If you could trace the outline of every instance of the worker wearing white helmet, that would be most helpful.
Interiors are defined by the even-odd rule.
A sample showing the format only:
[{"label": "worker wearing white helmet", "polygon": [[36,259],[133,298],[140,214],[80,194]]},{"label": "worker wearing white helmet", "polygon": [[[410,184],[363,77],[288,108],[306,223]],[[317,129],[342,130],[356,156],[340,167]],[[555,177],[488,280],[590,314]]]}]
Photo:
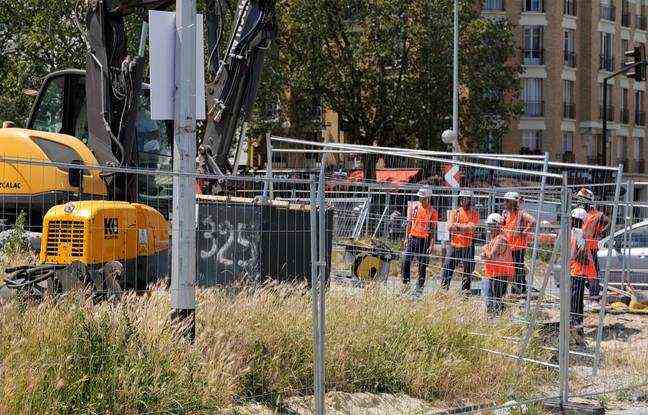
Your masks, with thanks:
[{"label": "worker wearing white helmet", "polygon": [[474,254],[474,246],[475,230],[479,223],[479,215],[477,211],[473,206],[473,192],[468,190],[462,190],[459,195],[459,208],[448,211],[448,228],[450,235],[450,245],[444,262],[442,278],[442,286],[448,290],[456,267],[461,263],[463,272],[461,290],[465,295],[470,291],[472,275],[475,267]]},{"label": "worker wearing white helmet", "polygon": [[597,273],[591,251],[588,248],[586,239],[582,230],[583,223],[587,217],[587,212],[582,208],[574,208],[571,213],[572,232],[571,243],[570,274],[572,278],[571,291],[571,297],[570,322],[573,329],[577,330],[577,334],[582,335],[582,331],[584,304],[584,291],[587,283],[597,278]]},{"label": "worker wearing white helmet", "polygon": [[610,219],[594,207],[594,201],[595,197],[592,191],[583,187],[576,194],[575,199],[587,214],[583,222],[582,229],[587,242],[587,246],[591,253],[594,260],[595,267],[597,271],[597,278],[592,280],[588,281],[589,295],[590,301],[597,302],[600,298],[599,269],[597,256],[598,250],[598,243],[604,233],[610,224]]},{"label": "worker wearing white helmet", "polygon": [[508,242],[503,231],[504,218],[499,213],[492,213],[487,218],[486,223],[489,235],[487,241],[482,250],[482,257],[484,260],[484,278],[482,281],[482,293],[485,300],[487,312],[491,315],[500,315],[504,308],[502,298],[506,292],[508,281],[512,280],[515,274],[513,262],[513,257]]},{"label": "worker wearing white helmet", "polygon": [[431,204],[432,193],[430,189],[424,187],[419,190],[417,194],[419,201],[415,202],[408,206],[404,258],[402,268],[403,288],[407,289],[410,280],[411,264],[413,257],[417,257],[419,266],[418,281],[416,290],[418,293],[422,292],[425,284],[428,259],[429,255],[434,252],[434,246],[436,239],[436,229],[438,221],[438,212]]},{"label": "worker wearing white helmet", "polygon": [[515,294],[525,294],[527,289],[526,279],[525,256],[526,250],[532,237],[535,224],[535,218],[520,207],[520,203],[523,199],[518,192],[511,191],[504,194],[505,204],[505,209],[503,213],[504,221],[504,229],[507,240],[511,249],[515,264],[515,281],[513,284],[511,292]]}]

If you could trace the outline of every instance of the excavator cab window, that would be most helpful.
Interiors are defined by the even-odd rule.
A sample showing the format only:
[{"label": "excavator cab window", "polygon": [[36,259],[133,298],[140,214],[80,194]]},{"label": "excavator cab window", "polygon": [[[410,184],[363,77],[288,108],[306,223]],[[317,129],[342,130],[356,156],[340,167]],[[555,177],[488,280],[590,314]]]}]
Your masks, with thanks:
[{"label": "excavator cab window", "polygon": [[34,130],[57,133],[62,132],[64,121],[65,75],[59,77],[51,78],[41,91],[37,106],[32,116],[33,124],[29,127]]}]

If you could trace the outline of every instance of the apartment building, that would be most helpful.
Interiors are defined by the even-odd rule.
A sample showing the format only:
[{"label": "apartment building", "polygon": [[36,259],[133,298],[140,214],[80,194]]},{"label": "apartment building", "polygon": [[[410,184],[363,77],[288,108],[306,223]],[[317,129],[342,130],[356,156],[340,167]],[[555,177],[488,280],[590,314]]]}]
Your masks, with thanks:
[{"label": "apartment building", "polygon": [[626,51],[639,44],[645,45],[648,37],[648,0],[483,0],[482,14],[489,18],[507,18],[516,25],[520,59],[524,68],[522,98],[524,102],[524,113],[514,125],[513,130],[502,142],[502,152],[549,152],[552,159],[585,163],[603,163],[602,121],[604,116],[608,119],[607,165],[623,163],[627,173],[643,177],[647,173],[646,114],[646,82],[638,83],[623,76],[609,82],[607,108],[603,108],[603,79],[624,66]]}]

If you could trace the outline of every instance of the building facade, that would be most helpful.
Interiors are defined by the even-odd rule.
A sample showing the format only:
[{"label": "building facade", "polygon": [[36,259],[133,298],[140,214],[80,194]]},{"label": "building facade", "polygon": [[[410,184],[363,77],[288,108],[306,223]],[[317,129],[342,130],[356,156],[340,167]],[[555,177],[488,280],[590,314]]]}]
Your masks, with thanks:
[{"label": "building facade", "polygon": [[[609,80],[607,108],[603,108],[603,78],[621,69],[626,59],[625,52],[638,45],[645,45],[648,37],[648,0],[483,0],[482,11],[484,16],[490,18],[508,18],[515,26],[519,48],[519,57],[524,68],[522,98],[524,102],[524,114],[513,124],[513,131],[502,141],[502,151],[510,153],[548,151],[553,160],[593,164],[603,162],[603,154],[607,155],[605,162],[609,165],[623,164],[627,173],[643,177],[647,173],[646,114],[648,107],[646,100],[646,82],[637,82],[624,76]],[[604,115],[608,120],[608,145],[604,152],[602,136],[602,120]]]}]

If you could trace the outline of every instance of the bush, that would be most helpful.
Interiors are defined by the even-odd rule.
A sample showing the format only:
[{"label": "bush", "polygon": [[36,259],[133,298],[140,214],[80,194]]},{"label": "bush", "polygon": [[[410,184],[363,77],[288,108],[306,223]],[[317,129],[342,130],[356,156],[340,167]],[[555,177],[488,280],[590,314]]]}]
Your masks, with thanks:
[{"label": "bush", "polygon": [[[123,413],[147,411],[190,411],[208,413],[246,399],[277,405],[287,397],[312,394],[313,352],[310,295],[301,286],[277,285],[255,291],[247,290],[231,295],[224,290],[199,290],[196,341],[192,345],[180,337],[169,322],[168,292],[159,290],[145,296],[130,295],[115,303],[94,304],[81,295],[72,295],[60,301],[48,300],[34,307],[15,301],[0,305],[0,413]],[[464,301],[441,294],[429,296],[417,304],[371,286],[355,295],[336,287],[328,291],[326,314],[326,381],[328,390],[403,394],[445,404],[506,399],[511,389],[522,395],[532,392],[547,373],[535,366],[524,366],[518,377],[517,362],[483,352],[482,347],[514,353],[515,344],[505,343],[493,336],[476,336],[474,332],[514,335],[521,330],[505,319],[494,324],[483,316],[481,303]]]}]

